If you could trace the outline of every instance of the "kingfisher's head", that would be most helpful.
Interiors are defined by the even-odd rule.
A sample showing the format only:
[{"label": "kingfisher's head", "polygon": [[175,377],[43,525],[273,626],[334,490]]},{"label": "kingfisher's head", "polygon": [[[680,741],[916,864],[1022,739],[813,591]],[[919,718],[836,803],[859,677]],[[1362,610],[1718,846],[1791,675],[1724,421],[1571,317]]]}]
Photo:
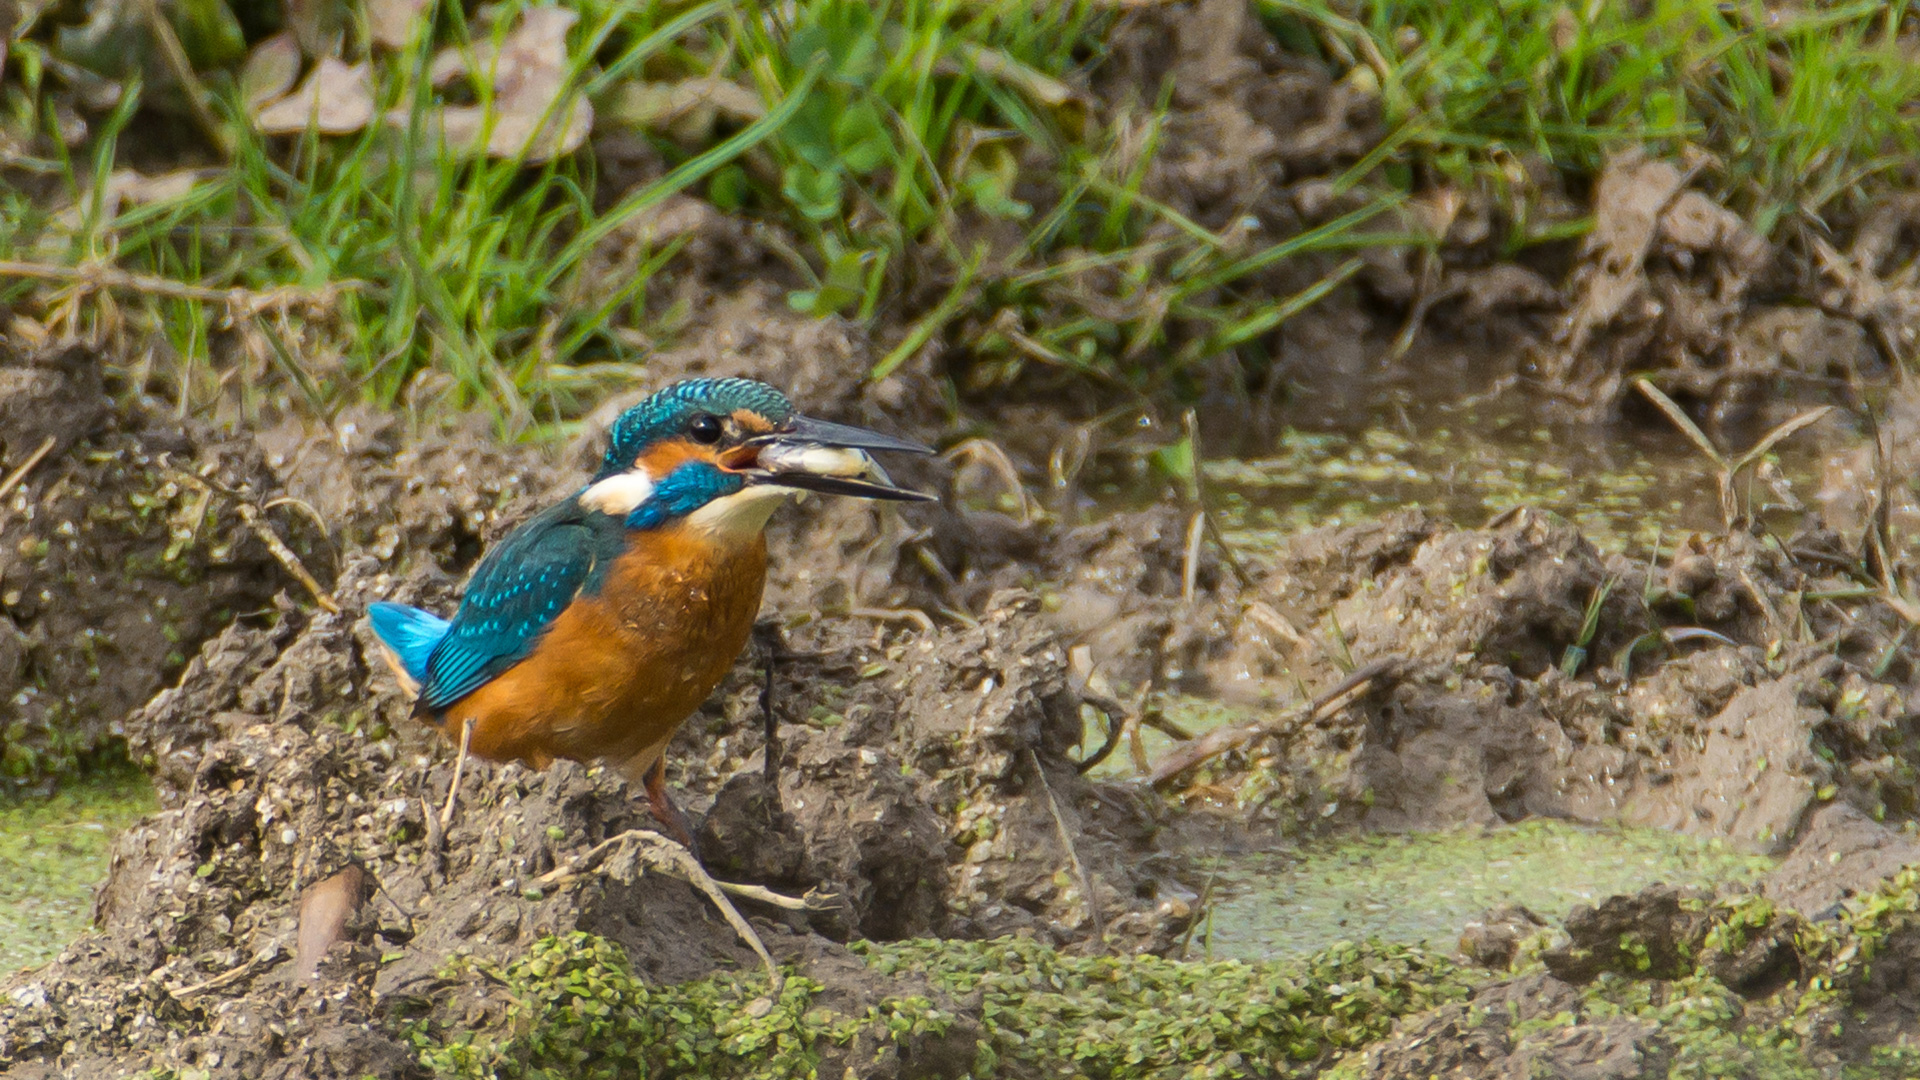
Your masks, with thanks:
[{"label": "kingfisher's head", "polygon": [[932,497],[896,486],[867,451],[933,452],[921,444],[855,427],[817,420],[798,414],[784,395],[769,385],[746,379],[692,379],[667,386],[625,411],[612,425],[601,468],[579,497],[585,506],[624,518],[630,528],[655,528],[681,520],[713,534],[745,535],[758,531],[783,498],[806,490],[876,499],[922,501]]}]

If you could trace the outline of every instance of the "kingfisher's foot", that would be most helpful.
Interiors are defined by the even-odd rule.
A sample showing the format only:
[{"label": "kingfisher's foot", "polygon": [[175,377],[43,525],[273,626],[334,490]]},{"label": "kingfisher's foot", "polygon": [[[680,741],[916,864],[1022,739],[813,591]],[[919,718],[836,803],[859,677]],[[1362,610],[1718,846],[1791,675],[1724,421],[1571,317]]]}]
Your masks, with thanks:
[{"label": "kingfisher's foot", "polygon": [[683,845],[692,855],[696,861],[702,861],[698,844],[689,820],[672,799],[666,788],[663,757],[648,772],[645,783],[645,787],[652,815],[666,830],[668,835]]},{"label": "kingfisher's foot", "polygon": [[780,623],[774,620],[766,620],[754,624],[753,639],[759,647],[764,660],[764,678],[759,700],[763,720],[764,748],[763,768],[765,777],[776,793],[783,748],[779,739],[778,719],[773,707],[773,702],[778,664],[785,656]]}]

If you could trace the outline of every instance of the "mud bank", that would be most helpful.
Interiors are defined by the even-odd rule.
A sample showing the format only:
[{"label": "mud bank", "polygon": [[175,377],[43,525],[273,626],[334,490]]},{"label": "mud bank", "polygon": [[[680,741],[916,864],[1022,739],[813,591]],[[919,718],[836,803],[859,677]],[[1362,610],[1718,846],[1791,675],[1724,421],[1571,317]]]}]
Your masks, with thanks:
[{"label": "mud bank", "polygon": [[[1444,963],[1392,950],[1318,959],[1273,977],[1319,988],[1278,1015],[1364,1014],[1371,1028],[1334,1028],[1267,1061],[1310,1073],[1374,1041],[1402,1014],[1401,1033],[1340,1066],[1382,1076],[1425,1075],[1440,1048],[1490,1077],[1523,1061],[1631,1061],[1647,1075],[1690,1054],[1677,1018],[1717,1001],[1716,1030],[1743,1046],[1780,1022],[1837,1024],[1830,1061],[1867,1062],[1914,1020],[1883,956],[1911,936],[1912,886],[1896,876],[1913,842],[1892,825],[1914,812],[1912,671],[1895,609],[1854,587],[1849,553],[1833,536],[1693,538],[1652,568],[1598,555],[1571,527],[1527,510],[1473,531],[1409,514],[1243,554],[1245,582],[1215,553],[1187,569],[1186,515],[1170,508],[1072,528],[958,509],[922,524],[873,513],[795,516],[776,536],[778,769],[768,783],[759,673],[750,661],[682,733],[670,757],[717,873],[808,900],[801,911],[741,902],[801,990],[763,1007],[755,958],[693,886],[644,866],[629,832],[652,824],[623,780],[569,763],[541,773],[469,762],[443,829],[452,755],[417,724],[372,652],[359,614],[373,597],[449,607],[456,583],[428,547],[401,574],[370,553],[349,554],[332,592],[338,615],[289,603],[223,631],[126,727],[134,755],[152,763],[163,810],[122,837],[89,934],[47,968],[10,980],[0,1007],[0,1056],[23,1075],[200,1069],[213,1076],[401,1076],[548,1061],[541,1046],[593,1047],[577,1010],[551,1007],[554,971],[614,981],[609,1002],[695,1000],[816,1019],[805,1060],[866,1075],[961,1075],[989,1048],[1007,1075],[1025,1075],[973,970],[1021,972],[1056,962],[991,946],[971,960],[960,942],[1016,935],[1075,954],[1170,952],[1198,912],[1180,819],[1211,814],[1249,837],[1309,829],[1398,829],[1543,816],[1645,822],[1790,854],[1760,895],[1616,901],[1568,917],[1564,935],[1509,919],[1513,948],[1469,951],[1548,967],[1476,989]],[[1178,747],[1159,785],[1086,781],[1077,770],[1110,703],[1148,682],[1235,695],[1255,722]],[[333,945],[302,963],[300,924],[331,890],[350,896]],[[1379,673],[1342,703],[1301,720],[1296,688],[1325,689],[1356,664]],[[1369,973],[1403,989],[1362,1003],[1340,996]],[[866,943],[946,937],[955,953],[897,952]],[[906,612],[948,610],[930,628]]]},{"label": "mud bank", "polygon": [[[30,783],[105,751],[122,732],[123,719],[181,671],[202,641],[236,617],[267,609],[285,580],[262,540],[240,518],[237,506],[255,511],[276,485],[250,440],[232,438],[139,405],[116,405],[94,352],[76,347],[27,357],[0,348],[0,432],[7,471],[21,474],[7,495],[0,569],[0,773]],[[295,547],[313,555],[318,531],[297,519],[273,514]]]},{"label": "mud bank", "polygon": [[[249,447],[251,506],[298,497],[337,543],[295,549],[338,612],[325,611],[262,541],[262,600],[217,634],[123,727],[132,755],[152,769],[163,809],[122,837],[96,905],[97,930],[0,992],[0,1063],[25,1076],[201,1069],[211,1076],[395,1076],[525,1070],[609,1050],[562,983],[577,974],[615,1015],[788,1018],[808,1033],[792,1060],[753,1023],[716,1038],[742,1071],[795,1062],[863,1075],[1025,1074],[1080,1051],[1009,1041],[1041,974],[1068,965],[1053,1017],[1141,1016],[1113,982],[1191,994],[1196,978],[1262,1003],[1215,1042],[1158,1063],[1313,1072],[1402,1029],[1339,1068],[1418,1076],[1434,1030],[1475,1051],[1482,1076],[1547,1059],[1531,1020],[1567,1012],[1594,1061],[1682,1062],[1680,1019],[1710,998],[1730,1039],[1762,1031],[1739,1015],[1834,1018],[1833,1062],[1865,1063],[1913,1022],[1879,950],[1906,948],[1912,888],[1900,878],[1916,806],[1915,680],[1905,610],[1855,541],[1823,530],[1682,537],[1650,563],[1601,554],[1569,525],[1526,508],[1469,530],[1410,512],[1229,554],[1194,531],[1192,510],[1171,503],[1085,525],[1031,509],[985,510],[1006,480],[976,460],[921,462],[900,478],[944,493],[943,505],[909,513],[803,507],[776,527],[767,627],[779,739],[770,781],[757,654],[677,736],[669,760],[718,876],[805,899],[797,910],[742,899],[794,988],[771,996],[752,954],[697,889],[646,864],[636,831],[652,825],[625,783],[596,769],[466,765],[449,814],[452,754],[418,724],[374,655],[360,613],[377,597],[451,608],[460,577],[488,539],[578,478],[595,436],[553,459],[459,432],[420,435],[352,414],[328,427],[278,427]],[[1469,954],[1548,966],[1489,988],[1418,950],[1349,947],[1290,967],[1159,966],[1199,915],[1194,835],[1269,845],[1308,831],[1412,829],[1535,817],[1656,825],[1788,856],[1758,897],[1681,896],[1658,928],[1604,905],[1566,919],[1564,942],[1529,919],[1492,919],[1512,945]],[[788,354],[803,406],[831,417],[931,431],[914,400],[848,392],[822,374],[862,339],[784,315],[749,297],[729,337],[671,355],[662,372],[735,374]],[[1087,780],[1078,766],[1157,717],[1153,689],[1232,701],[1246,719],[1177,746],[1137,780]],[[1755,959],[1765,979],[1698,959],[1736,923],[1744,941],[1792,939],[1795,960]],[[1448,1014],[1464,994],[1504,995],[1506,1021],[1491,1004]],[[1293,1040],[1261,1043],[1269,1019]]]},{"label": "mud bank", "polygon": [[[1856,546],[1818,529],[1790,538],[1744,534],[1686,537],[1652,564],[1600,554],[1568,525],[1523,508],[1480,530],[1458,530],[1417,514],[1390,515],[1375,524],[1297,537],[1255,583],[1209,611],[1225,627],[1192,670],[1266,714],[1263,721],[1207,737],[1219,756],[1189,753],[1196,773],[1161,763],[1155,776],[1166,788],[1221,792],[1273,819],[1379,829],[1423,828],[1544,816],[1655,825],[1777,852],[1790,846],[1818,806],[1838,800],[1888,822],[1913,816],[1915,687],[1906,616],[1869,585]],[[1382,669],[1355,706],[1305,716],[1289,681],[1324,690],[1358,665]]]},{"label": "mud bank", "polygon": [[[552,935],[584,932],[614,943],[647,984],[678,983],[720,971],[755,971],[753,956],[691,886],[620,857],[621,835],[653,825],[622,780],[568,763],[543,773],[468,763],[448,827],[439,825],[454,765],[413,721],[387,675],[371,670],[359,611],[376,594],[443,604],[447,583],[426,567],[396,588],[369,559],[355,559],[334,593],[342,614],[285,612],[268,627],[234,626],[208,644],[180,681],[128,722],[133,753],[153,762],[163,810],[122,837],[95,910],[100,929],[71,946],[54,965],[9,984],[0,1053],[10,1065],[39,1060],[73,1076],[120,1068],[203,1069],[216,1076],[409,1074],[418,1070],[404,1024],[423,1021],[430,1031],[481,1031],[505,1019],[507,1000],[490,976]],[[677,754],[716,871],[811,898],[806,911],[755,910],[777,955],[803,976],[852,1001],[933,994],[911,977],[877,980],[836,942],[935,935],[975,938],[1021,931],[1064,945],[1101,933],[1118,948],[1164,949],[1192,915],[1166,865],[1150,858],[1151,815],[1139,798],[1094,791],[1066,759],[1082,723],[1057,640],[1038,627],[1030,598],[1007,594],[969,630],[910,641],[826,623],[817,637],[793,636],[776,695],[785,714],[777,787],[766,784],[756,690],[749,680],[690,725]],[[316,979],[299,979],[302,917],[349,867],[367,879]]]}]

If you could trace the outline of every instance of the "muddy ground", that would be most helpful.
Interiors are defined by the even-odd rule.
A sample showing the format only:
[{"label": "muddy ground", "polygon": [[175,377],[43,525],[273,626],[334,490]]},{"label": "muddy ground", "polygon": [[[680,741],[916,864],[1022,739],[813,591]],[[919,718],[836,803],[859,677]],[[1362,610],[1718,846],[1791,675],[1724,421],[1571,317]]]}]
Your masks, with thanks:
[{"label": "muddy ground", "polygon": [[[687,241],[682,343],[650,360],[649,385],[701,373],[768,377],[816,413],[953,443],[983,432],[1007,451],[1019,500],[986,452],[903,466],[898,477],[946,496],[925,510],[807,505],[776,524],[768,606],[780,751],[769,781],[755,656],[675,739],[670,767],[718,875],[810,899],[802,912],[742,901],[777,958],[822,984],[841,1014],[920,994],[955,1020],[943,1029],[824,1047],[823,1075],[961,1075],[989,1024],[982,1000],[861,962],[847,941],[1027,935],[1074,952],[1173,953],[1200,912],[1192,836],[1265,846],[1317,831],[1422,829],[1541,816],[1660,825],[1786,856],[1759,898],[1650,892],[1576,913],[1555,929],[1511,910],[1466,927],[1465,955],[1488,968],[1471,999],[1420,1013],[1341,1067],[1365,1076],[1660,1076],[1697,1047],[1699,1009],[1729,1032],[1796,1023],[1826,1076],[1916,1032],[1913,834],[1920,796],[1911,563],[1867,543],[1877,522],[1913,523],[1912,468],[1920,399],[1886,384],[1916,338],[1912,202],[1896,199],[1836,228],[1825,249],[1761,239],[1669,163],[1624,157],[1591,190],[1535,193],[1597,223],[1585,243],[1498,262],[1499,205],[1464,191],[1433,269],[1414,250],[1371,250],[1357,287],[1275,332],[1269,368],[1201,370],[1190,387],[1209,446],[1246,451],[1283,423],[1348,423],[1382,393],[1535,389],[1541,409],[1664,424],[1629,393],[1628,374],[1646,371],[1724,440],[1808,403],[1874,404],[1889,438],[1876,455],[1861,410],[1814,433],[1830,445],[1826,483],[1801,529],[1680,538],[1651,561],[1602,554],[1562,521],[1527,509],[1469,528],[1408,512],[1254,551],[1190,545],[1192,509],[1178,500],[1089,522],[1076,481],[1138,460],[1137,438],[1077,422],[1116,403],[1100,389],[1039,377],[945,408],[945,380],[966,389],[970,357],[933,346],[878,386],[857,380],[897,331],[793,315],[776,267],[737,224],[690,200],[670,201],[649,225]],[[453,755],[409,717],[360,617],[369,599],[398,598],[445,611],[487,540],[578,482],[616,399],[565,452],[503,447],[484,430],[353,410],[327,423],[284,417],[239,436],[180,420],[87,348],[0,352],[0,432],[8,471],[36,461],[6,496],[0,579],[5,771],[35,780],[120,743],[154,775],[164,809],[121,839],[89,933],[51,965],[0,985],[0,1072],[80,1077],[152,1069],[217,1077],[419,1075],[419,1039],[506,1034],[515,1015],[496,970],[547,936],[583,930],[616,942],[650,984],[755,970],[756,960],[697,890],[672,875],[642,870],[626,833],[652,824],[624,782],[595,769],[467,765],[444,829]],[[1235,2],[1131,15],[1103,77],[1119,85],[1180,87],[1147,192],[1213,229],[1252,213],[1281,235],[1352,210],[1325,180],[1378,142],[1376,102],[1275,46]],[[1091,782],[1078,772],[1108,714],[1136,726],[1146,686],[1231,700],[1248,720],[1179,748],[1148,783]],[[302,962],[300,923],[345,895],[341,940]],[[1327,269],[1305,261],[1253,285],[1290,294]]]},{"label": "muddy ground", "polygon": [[[922,994],[960,1020],[880,1049],[859,1040],[834,1050],[862,1075],[959,1075],[984,1027],[979,1005],[909,975],[880,976],[840,944],[855,939],[1034,937],[1070,950],[1172,953],[1199,910],[1186,837],[1224,823],[1251,844],[1319,830],[1429,828],[1545,816],[1659,825],[1789,856],[1766,886],[1765,940],[1797,943],[1792,926],[1848,918],[1912,857],[1919,700],[1902,606],[1864,588],[1860,538],[1821,530],[1689,538],[1652,564],[1601,554],[1557,518],[1523,509],[1471,530],[1406,512],[1355,528],[1304,533],[1275,551],[1188,550],[1189,512],[1172,503],[1083,526],[977,508],[991,475],[943,460],[901,471],[948,496],[928,510],[804,506],[777,525],[768,612],[779,656],[771,701],[781,721],[776,780],[767,781],[759,662],[751,656],[675,742],[671,762],[716,873],[809,900],[802,912],[743,902],[778,958],[826,986],[843,1007]],[[251,598],[123,728],[132,756],[152,769],[164,810],[120,839],[90,933],[47,968],[11,978],[0,1001],[0,1060],[17,1075],[91,1075],[152,1067],[229,1077],[415,1075],[420,1031],[504,1033],[513,1012],[494,971],[549,935],[585,930],[623,946],[640,978],[667,984],[756,966],[752,954],[690,884],[641,866],[622,834],[653,824],[623,780],[570,763],[547,771],[469,763],[443,830],[453,755],[417,723],[371,648],[363,606],[386,596],[445,610],[484,540],[578,480],[586,448],[549,458],[457,430],[415,434],[357,415],[324,430],[280,426],[245,444],[166,427],[153,409],[98,406],[97,357],[69,352],[9,367],[105,418],[20,492],[49,507],[114,445],[185,474],[222,478],[206,512],[207,538],[235,534],[233,563],[189,563]],[[1349,1064],[1375,1075],[1519,1075],[1543,1061],[1607,1076],[1657,1075],[1682,1038],[1642,1015],[1587,1022],[1602,975],[1692,988],[1720,907],[1651,894],[1569,917],[1558,945],[1523,946],[1540,928],[1511,918],[1466,946],[1494,966],[1544,951],[1546,969],[1477,989],[1473,1004],[1423,1014]],[[806,366],[838,364],[858,341],[745,296],[725,344],[686,349],[661,364],[661,375],[764,371],[784,356],[804,408],[936,435],[908,401],[850,395]],[[1123,715],[1146,684],[1238,701],[1249,721],[1179,748],[1151,786],[1083,779],[1105,706]],[[1880,964],[1809,1007],[1832,1019],[1820,1050],[1833,1068],[1916,1029],[1915,1000]],[[1762,1016],[1835,962],[1805,943],[1726,963],[1715,984]],[[326,612],[237,515],[285,496],[316,512],[266,518],[340,611]],[[339,942],[302,961],[301,916],[351,884]],[[164,497],[167,474],[108,473],[91,505]],[[1304,715],[1298,692],[1332,689],[1356,666],[1375,675],[1333,706]],[[1652,949],[1650,967],[1619,962],[1622,933]],[[331,524],[329,544],[301,538],[312,516]],[[136,577],[94,600],[148,595]],[[1901,921],[1875,947],[1909,948]]]}]

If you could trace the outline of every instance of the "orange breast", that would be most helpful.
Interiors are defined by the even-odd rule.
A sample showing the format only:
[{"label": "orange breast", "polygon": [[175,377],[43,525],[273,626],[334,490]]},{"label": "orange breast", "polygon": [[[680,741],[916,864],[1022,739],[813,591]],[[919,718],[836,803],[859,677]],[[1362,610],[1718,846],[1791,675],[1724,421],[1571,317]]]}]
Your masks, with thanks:
[{"label": "orange breast", "polygon": [[766,565],[765,541],[757,534],[734,548],[721,549],[681,528],[635,533],[627,552],[615,562],[598,596],[578,600],[560,615],[531,655],[446,711],[444,730],[456,741],[467,718],[475,722],[469,751],[486,759],[524,761],[539,769],[555,758],[628,760],[664,743],[724,678],[749,636],[762,599]]}]

